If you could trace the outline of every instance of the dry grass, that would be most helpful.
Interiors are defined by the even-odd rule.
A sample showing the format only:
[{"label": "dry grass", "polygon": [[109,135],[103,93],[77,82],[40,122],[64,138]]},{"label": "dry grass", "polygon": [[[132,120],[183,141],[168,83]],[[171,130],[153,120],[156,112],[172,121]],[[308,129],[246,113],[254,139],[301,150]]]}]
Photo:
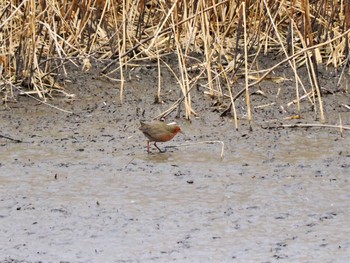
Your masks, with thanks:
[{"label": "dry grass", "polygon": [[[209,1],[199,0],[180,1],[170,0],[157,1],[133,0],[104,1],[100,0],[84,1],[71,0],[53,1],[36,1],[32,0],[16,1],[2,0],[0,4],[0,89],[4,101],[12,100],[14,89],[30,91],[44,101],[54,91],[64,92],[62,85],[56,81],[59,75],[67,74],[65,66],[67,62],[84,66],[83,70],[90,70],[93,60],[106,60],[110,62],[100,73],[104,76],[120,83],[120,101],[123,101],[126,71],[132,66],[146,59],[158,61],[159,80],[156,101],[161,102],[161,67],[171,68],[163,59],[164,54],[177,53],[178,73],[172,72],[178,80],[181,96],[169,111],[175,110],[179,104],[183,104],[186,118],[197,115],[191,104],[191,89],[203,78],[207,80],[206,94],[222,102],[225,98],[229,98],[229,105],[224,112],[231,112],[235,119],[235,125],[238,127],[235,100],[241,96],[245,96],[249,124],[251,119],[250,89],[268,77],[273,69],[285,63],[293,70],[295,79],[295,99],[300,111],[300,99],[305,96],[313,106],[321,121],[325,121],[321,89],[319,83],[318,68],[320,64],[344,69],[349,66],[350,4],[347,0],[331,1],[322,0],[318,1],[300,0],[287,1],[279,0],[273,1],[263,0],[249,1],[213,0]],[[259,68],[258,57],[267,54],[277,54],[286,58],[274,66],[263,70]],[[307,67],[309,79],[302,81],[297,70],[303,66]],[[242,76],[246,77],[244,90],[235,90],[237,80]],[[194,58],[193,54],[204,54],[199,58]],[[198,69],[196,73],[192,71],[194,67]],[[115,80],[116,71],[119,77]]]}]

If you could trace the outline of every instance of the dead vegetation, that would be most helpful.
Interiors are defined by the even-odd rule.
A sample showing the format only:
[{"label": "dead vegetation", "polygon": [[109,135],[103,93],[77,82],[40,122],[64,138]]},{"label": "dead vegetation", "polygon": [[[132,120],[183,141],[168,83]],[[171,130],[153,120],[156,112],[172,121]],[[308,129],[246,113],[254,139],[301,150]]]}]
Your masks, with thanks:
[{"label": "dead vegetation", "polygon": [[[274,78],[270,72],[286,63],[294,72],[295,94],[294,102],[300,112],[300,98],[307,98],[319,115],[323,123],[325,119],[322,98],[322,91],[319,84],[318,69],[319,65],[330,66],[341,69],[341,79],[349,67],[350,0],[329,1],[325,0],[315,1],[307,0],[277,1],[261,0],[251,1],[213,0],[209,1],[199,0],[181,1],[171,0],[155,1],[151,0],[85,1],[67,0],[57,1],[33,0],[13,1],[5,0],[0,2],[0,89],[4,102],[15,101],[14,90],[18,90],[24,94],[35,95],[43,101],[52,96],[53,91],[65,93],[62,84],[58,82],[58,75],[67,74],[66,64],[71,63],[85,70],[90,70],[95,60],[103,61],[106,66],[101,71],[101,75],[120,84],[120,101],[123,102],[126,71],[141,64],[145,61],[155,61],[158,67],[159,77],[156,101],[161,101],[161,71],[165,66],[173,73],[178,82],[181,95],[176,103],[163,116],[176,109],[179,104],[183,104],[186,118],[197,115],[191,104],[191,89],[204,79],[206,83],[204,93],[220,102],[224,100],[229,101],[222,114],[231,113],[237,126],[236,99],[241,96],[245,97],[248,121],[251,122],[250,89],[268,77],[273,81],[284,81],[281,77]],[[261,69],[259,65],[259,56],[271,54],[280,58],[273,67]],[[178,69],[175,73],[164,57],[170,54],[177,54]],[[245,89],[237,90],[234,84],[243,76],[245,80]],[[306,67],[309,78],[302,80],[298,72],[300,67]]]}]

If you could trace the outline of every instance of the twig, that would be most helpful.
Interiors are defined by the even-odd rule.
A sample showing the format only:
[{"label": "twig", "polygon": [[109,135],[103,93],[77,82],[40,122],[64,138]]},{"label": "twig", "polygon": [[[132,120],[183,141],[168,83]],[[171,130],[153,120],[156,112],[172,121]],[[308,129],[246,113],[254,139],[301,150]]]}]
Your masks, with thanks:
[{"label": "twig", "polygon": [[338,125],[320,124],[283,124],[281,125],[273,126],[263,127],[261,127],[265,129],[268,128],[282,128],[280,127],[287,128],[299,128],[297,127],[306,128],[310,127],[323,128],[334,128],[339,129],[350,130],[350,127],[346,126]]},{"label": "twig", "polygon": [[165,118],[167,116],[177,108],[180,104],[186,97],[192,89],[194,86],[194,85],[190,87],[185,95],[184,95],[175,102],[173,104],[169,109],[160,114],[153,118],[154,120],[157,119]]},{"label": "twig", "polygon": [[209,144],[220,143],[221,145],[221,152],[220,156],[222,160],[224,156],[224,142],[222,141],[201,141],[199,142],[189,143],[177,145],[169,146],[164,147],[167,148],[174,148],[190,146],[200,144]]},{"label": "twig", "polygon": [[345,104],[341,104],[341,105],[349,110],[350,110],[350,106]]},{"label": "twig", "polygon": [[124,169],[126,169],[129,165],[131,163],[134,161],[135,157],[131,158],[131,160],[125,165]]},{"label": "twig", "polygon": [[0,138],[8,139],[9,140],[13,141],[17,143],[21,143],[24,141],[21,140],[12,138],[8,136],[2,135],[0,133]]},{"label": "twig", "polygon": [[[35,100],[48,106],[63,112],[67,113],[72,114],[73,112],[65,110],[51,104],[37,98],[31,95],[27,92],[26,93],[22,93],[29,97]],[[20,91],[21,93],[21,90],[17,87],[11,83],[9,83],[12,87]]]},{"label": "twig", "polygon": [[341,73],[339,77],[339,79],[337,83],[337,86],[339,86],[345,71],[345,70],[347,67],[350,57],[350,53],[349,53],[344,63],[344,65],[342,69]]}]

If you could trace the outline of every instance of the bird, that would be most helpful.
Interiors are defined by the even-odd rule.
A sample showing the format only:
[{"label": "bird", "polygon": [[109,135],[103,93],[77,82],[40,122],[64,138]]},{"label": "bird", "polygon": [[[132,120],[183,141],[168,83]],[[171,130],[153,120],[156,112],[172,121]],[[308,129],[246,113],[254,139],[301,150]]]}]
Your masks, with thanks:
[{"label": "bird", "polygon": [[170,140],[174,138],[174,136],[180,132],[181,133],[182,133],[181,128],[175,123],[174,122],[170,123],[166,123],[161,121],[157,121],[147,122],[140,121],[141,126],[139,128],[148,139],[147,144],[147,152],[150,153],[150,142],[154,142],[154,145],[161,153],[165,151],[163,151],[158,147],[156,143],[159,142],[165,142]]}]

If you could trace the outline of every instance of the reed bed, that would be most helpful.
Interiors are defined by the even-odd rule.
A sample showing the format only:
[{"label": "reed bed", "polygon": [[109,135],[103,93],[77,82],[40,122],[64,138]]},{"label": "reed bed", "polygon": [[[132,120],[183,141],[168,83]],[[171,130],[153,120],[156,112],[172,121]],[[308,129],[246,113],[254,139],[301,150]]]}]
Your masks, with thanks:
[{"label": "reed bed", "polygon": [[[295,102],[300,112],[300,100],[306,97],[320,117],[321,122],[325,121],[322,97],[322,90],[319,83],[318,67],[326,65],[341,69],[342,78],[349,66],[350,0],[329,1],[325,0],[316,1],[306,0],[249,0],[245,1],[225,0],[190,0],[186,1],[172,0],[119,0],[115,1],[103,0],[80,1],[74,0],[46,1],[22,0],[2,0],[0,4],[0,89],[4,101],[12,100],[15,88],[27,94],[35,95],[43,101],[52,96],[53,91],[64,92],[63,86],[57,81],[59,76],[67,73],[66,64],[70,63],[82,66],[83,70],[90,70],[96,61],[103,61],[106,65],[100,72],[103,76],[120,84],[120,101],[123,102],[127,70],[147,60],[156,61],[158,69],[158,85],[156,101],[161,102],[161,69],[167,67],[179,82],[179,99],[163,116],[176,109],[180,104],[184,105],[185,118],[189,119],[196,113],[191,104],[191,89],[205,79],[205,95],[215,98],[219,103],[226,101],[222,114],[232,113],[237,128],[237,114],[235,102],[240,97],[244,96],[249,124],[252,120],[250,94],[252,89],[265,79],[271,78],[271,72],[278,67],[286,65],[294,72],[295,90]],[[259,65],[259,57],[271,54],[281,59],[270,68],[261,69]],[[170,54],[176,54],[178,68],[176,72],[163,58]],[[299,73],[301,67],[307,67],[308,79],[302,78]],[[244,89],[237,90],[237,81],[245,77]]]}]

